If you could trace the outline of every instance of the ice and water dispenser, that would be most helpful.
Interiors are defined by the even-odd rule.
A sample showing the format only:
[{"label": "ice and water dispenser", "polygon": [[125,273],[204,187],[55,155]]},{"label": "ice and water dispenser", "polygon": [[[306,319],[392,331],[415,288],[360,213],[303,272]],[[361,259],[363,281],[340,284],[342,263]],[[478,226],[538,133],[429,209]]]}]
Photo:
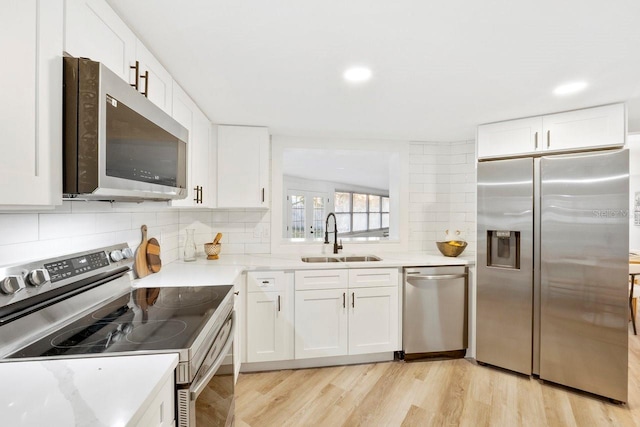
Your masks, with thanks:
[{"label": "ice and water dispenser", "polygon": [[488,230],[487,241],[487,266],[514,269],[520,269],[520,231],[492,230]]}]

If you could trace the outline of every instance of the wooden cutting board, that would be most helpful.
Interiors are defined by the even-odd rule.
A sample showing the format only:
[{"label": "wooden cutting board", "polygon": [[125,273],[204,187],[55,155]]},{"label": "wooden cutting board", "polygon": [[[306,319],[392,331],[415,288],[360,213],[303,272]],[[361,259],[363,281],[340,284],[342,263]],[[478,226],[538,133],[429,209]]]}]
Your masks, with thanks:
[{"label": "wooden cutting board", "polygon": [[134,271],[139,279],[145,277],[150,273],[148,266],[147,257],[147,228],[146,224],[141,226],[142,237],[141,242],[136,251],[135,258],[134,267]]},{"label": "wooden cutting board", "polygon": [[150,238],[147,244],[146,251],[146,258],[149,270],[153,273],[156,273],[160,271],[162,265],[160,257],[160,247],[159,242],[154,238]]}]

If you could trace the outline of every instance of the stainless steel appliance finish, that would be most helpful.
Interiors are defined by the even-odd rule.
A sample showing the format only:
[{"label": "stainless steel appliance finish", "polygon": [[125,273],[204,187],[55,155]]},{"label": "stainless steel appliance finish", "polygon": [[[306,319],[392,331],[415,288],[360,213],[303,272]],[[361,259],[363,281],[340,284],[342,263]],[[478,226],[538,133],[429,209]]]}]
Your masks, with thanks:
[{"label": "stainless steel appliance finish", "polygon": [[[10,278],[19,284],[15,292],[11,289],[0,294],[0,357],[10,359],[74,358],[131,354],[177,353],[179,358],[176,374],[177,426],[192,426],[198,417],[197,400],[209,403],[216,401],[215,419],[223,419],[222,425],[232,422],[234,401],[233,336],[235,329],[233,306],[234,300],[233,286],[197,287],[131,288],[131,269],[133,254],[126,244],[113,246],[25,264],[0,268],[0,279]],[[215,425],[208,418],[203,425]],[[30,280],[35,281],[30,285],[25,284]]]},{"label": "stainless steel appliance finish", "polygon": [[403,330],[403,350],[406,355],[424,353],[443,352],[466,349],[468,340],[468,271],[466,266],[444,266],[440,267],[404,268]]},{"label": "stainless steel appliance finish", "polygon": [[[513,159],[478,164],[478,189],[477,320],[476,330],[477,342],[476,354],[477,360],[526,374],[531,374],[532,340],[533,266],[533,159]],[[503,267],[489,267],[488,231],[513,231],[520,232],[520,268],[514,269]]]},{"label": "stainless steel appliance finish", "polygon": [[65,198],[91,200],[167,200],[184,198],[187,194],[187,149],[188,131],[181,125],[102,64],[85,58],[64,57],[64,128],[63,146],[64,157],[63,192]]},{"label": "stainless steel appliance finish", "polygon": [[623,402],[627,400],[628,340],[628,261],[629,156],[626,150],[621,152],[567,157],[547,157],[541,159],[541,274],[540,377],[555,382],[615,399]]},{"label": "stainless steel appliance finish", "polygon": [[[627,400],[628,317],[628,150],[618,150],[580,154],[482,162],[478,166],[478,213],[477,360],[526,374],[536,374],[544,379],[623,402]],[[520,233],[519,266],[491,265],[492,231]]]},{"label": "stainless steel appliance finish", "polygon": [[216,337],[206,358],[203,362],[198,374],[188,386],[180,387],[177,392],[178,406],[178,426],[232,426],[234,421],[235,403],[235,384],[233,364],[233,338],[235,334],[236,325],[235,314],[229,318]]}]

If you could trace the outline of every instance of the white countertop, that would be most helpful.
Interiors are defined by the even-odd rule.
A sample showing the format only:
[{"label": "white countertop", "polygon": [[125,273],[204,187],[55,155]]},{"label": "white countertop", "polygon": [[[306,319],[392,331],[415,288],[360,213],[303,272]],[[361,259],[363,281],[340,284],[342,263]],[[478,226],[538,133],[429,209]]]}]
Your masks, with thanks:
[{"label": "white countertop", "polygon": [[3,397],[0,407],[0,424],[8,426],[127,426],[135,424],[165,381],[173,374],[178,361],[177,354],[101,357],[36,361],[22,361],[0,362],[0,393]]},{"label": "white countertop", "polygon": [[[249,255],[229,255],[221,254],[218,260],[207,260],[205,256],[198,257],[194,262],[186,262],[179,260],[163,266],[160,272],[132,281],[133,287],[189,286],[212,286],[233,284],[236,278],[245,271],[320,269],[393,267],[394,268],[422,266],[461,265],[474,265],[474,256],[447,257],[433,254],[409,252],[407,253],[375,253],[383,260],[370,262],[311,263],[301,262],[301,256],[344,256],[355,255],[350,253],[330,254],[271,254]],[[370,254],[355,254],[359,255],[372,255]]]}]

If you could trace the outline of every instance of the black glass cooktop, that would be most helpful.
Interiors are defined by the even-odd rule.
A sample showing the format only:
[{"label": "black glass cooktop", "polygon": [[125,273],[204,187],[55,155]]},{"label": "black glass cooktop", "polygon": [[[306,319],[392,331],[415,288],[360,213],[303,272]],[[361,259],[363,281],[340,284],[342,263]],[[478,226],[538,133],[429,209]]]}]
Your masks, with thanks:
[{"label": "black glass cooktop", "polygon": [[[10,358],[57,356],[83,354],[159,350],[177,350],[190,348],[208,321],[229,293],[232,292],[233,286],[216,286],[214,287],[189,287],[137,288],[38,341],[7,357]],[[234,299],[230,298],[227,312],[231,310]]]}]

